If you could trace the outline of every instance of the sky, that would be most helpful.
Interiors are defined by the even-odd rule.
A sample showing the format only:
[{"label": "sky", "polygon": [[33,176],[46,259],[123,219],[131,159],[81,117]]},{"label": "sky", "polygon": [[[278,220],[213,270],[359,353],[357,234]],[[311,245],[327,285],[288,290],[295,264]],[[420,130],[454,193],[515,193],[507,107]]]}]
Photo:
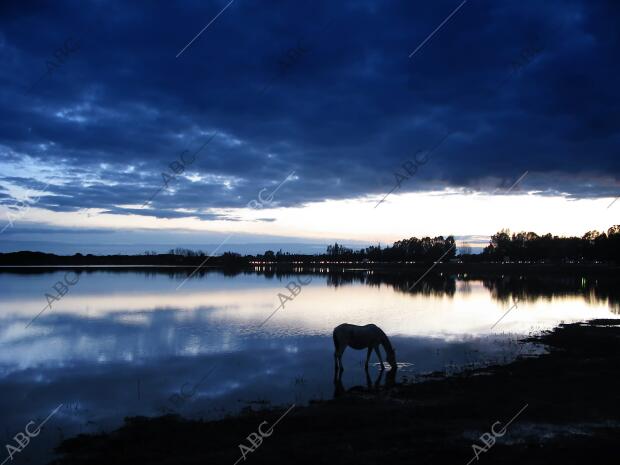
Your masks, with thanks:
[{"label": "sky", "polygon": [[128,253],[184,247],[220,253],[226,250],[255,253],[267,248],[314,253],[335,240],[354,247],[390,243],[410,236],[455,235],[458,244],[479,250],[498,229],[582,236],[587,230],[604,230],[619,222],[620,194],[618,63],[620,2],[612,1],[455,0],[446,1],[344,1],[224,0],[169,2],[73,1],[7,1],[0,3],[0,252],[31,250],[60,253]]}]

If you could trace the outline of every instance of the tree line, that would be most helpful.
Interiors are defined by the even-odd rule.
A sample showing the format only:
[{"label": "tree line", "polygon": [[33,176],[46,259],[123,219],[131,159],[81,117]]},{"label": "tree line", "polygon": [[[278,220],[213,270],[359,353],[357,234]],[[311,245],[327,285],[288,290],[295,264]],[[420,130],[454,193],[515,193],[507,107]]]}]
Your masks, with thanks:
[{"label": "tree line", "polygon": [[530,261],[567,262],[571,261],[582,262],[607,261],[620,262],[620,225],[615,225],[608,229],[607,232],[589,231],[581,237],[561,237],[548,234],[540,236],[533,232],[522,232],[510,234],[509,230],[501,230],[492,236],[489,244],[479,257],[480,261]]},{"label": "tree line", "polygon": [[469,254],[469,247],[457,247],[453,236],[443,236],[402,239],[389,246],[376,245],[358,249],[353,249],[337,243],[328,246],[323,254],[300,254],[268,250],[264,254],[250,255],[228,252],[211,257],[209,252],[184,248],[176,248],[162,254],[150,250],[141,255],[84,255],[77,253],[71,257],[27,251],[0,254],[0,265],[151,265],[198,265],[208,260],[209,266],[247,266],[254,262],[289,263],[298,263],[322,261],[333,262],[419,262],[427,263],[456,259],[467,263],[498,262],[572,263],[612,262],[620,263],[620,225],[615,225],[605,232],[589,231],[581,237],[561,237],[550,234],[540,235],[533,232],[520,232],[511,234],[509,230],[504,229],[491,236],[489,244],[480,254]]},{"label": "tree line", "polygon": [[396,242],[391,246],[382,247],[380,244],[359,249],[353,249],[337,243],[328,246],[323,254],[297,254],[280,251],[276,252],[269,250],[263,254],[249,257],[257,260],[273,262],[310,261],[333,261],[340,262],[353,261],[360,262],[367,261],[372,262],[417,261],[430,262],[440,259],[445,260],[456,257],[456,244],[453,236],[438,236],[433,238],[429,237],[404,239]]}]

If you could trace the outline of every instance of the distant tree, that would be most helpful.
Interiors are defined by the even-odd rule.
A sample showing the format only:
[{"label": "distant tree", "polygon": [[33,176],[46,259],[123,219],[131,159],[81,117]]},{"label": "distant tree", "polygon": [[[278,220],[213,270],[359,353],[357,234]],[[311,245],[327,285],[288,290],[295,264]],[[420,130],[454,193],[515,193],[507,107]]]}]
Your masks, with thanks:
[{"label": "distant tree", "polygon": [[590,261],[594,260],[603,261],[613,261],[620,262],[620,224],[610,227],[607,232],[589,231],[581,237],[560,237],[547,234],[540,236],[532,232],[521,232],[510,235],[508,230],[502,230],[492,236],[489,244],[483,251],[482,258],[497,260],[509,259],[519,261],[546,261],[559,262]]},{"label": "distant tree", "polygon": [[351,258],[353,254],[353,250],[344,246],[340,245],[336,242],[332,247],[332,245],[328,245],[325,253],[329,256],[341,258]]}]

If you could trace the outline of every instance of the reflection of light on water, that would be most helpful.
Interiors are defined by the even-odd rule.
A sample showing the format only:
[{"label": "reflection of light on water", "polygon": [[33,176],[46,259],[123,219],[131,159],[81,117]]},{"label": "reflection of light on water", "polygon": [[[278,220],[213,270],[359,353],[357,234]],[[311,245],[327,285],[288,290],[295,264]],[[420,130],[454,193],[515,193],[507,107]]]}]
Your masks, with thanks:
[{"label": "reflection of light on water", "polygon": [[407,371],[412,371],[408,368],[414,366],[414,363],[404,362],[397,362],[397,368],[398,370]]},{"label": "reflection of light on water", "polygon": [[[298,334],[330,334],[333,327],[343,322],[361,325],[372,323],[379,325],[387,334],[409,336],[430,336],[454,341],[462,339],[466,335],[482,335],[505,331],[518,332],[524,334],[533,329],[552,328],[561,321],[576,321],[584,319],[614,317],[605,302],[586,302],[582,297],[574,296],[521,302],[518,309],[514,309],[495,328],[491,328],[510,306],[503,302],[491,299],[488,290],[479,282],[468,282],[467,286],[459,287],[453,297],[442,295],[412,295],[399,292],[388,286],[374,287],[359,285],[351,285],[325,290],[323,285],[314,283],[306,288],[263,328],[264,337]],[[250,322],[258,320],[265,314],[255,306],[240,306],[239,311],[233,313],[217,310],[212,313],[212,319],[223,322],[229,321]]]},{"label": "reflection of light on water", "polygon": [[148,313],[139,313],[131,314],[125,313],[118,316],[118,320],[124,323],[131,324],[141,325],[143,326],[147,325],[150,319]]},{"label": "reflection of light on water", "polygon": [[[140,273],[106,274],[98,272],[81,275],[80,284],[28,329],[23,327],[41,307],[39,298],[31,290],[48,288],[62,273],[31,277],[6,275],[0,283],[0,408],[8,417],[3,420],[17,431],[27,419],[41,413],[67,399],[77,402],[72,408],[79,411],[89,404],[94,418],[109,420],[116,428],[125,416],[156,414],[160,405],[169,405],[170,394],[189,391],[207,373],[214,372],[197,387],[194,395],[179,407],[184,415],[225,415],[243,407],[238,399],[268,401],[274,404],[331,397],[333,392],[333,328],[343,322],[358,324],[376,323],[387,333],[396,350],[398,365],[396,381],[418,382],[431,373],[437,376],[503,363],[542,351],[541,347],[517,342],[524,334],[549,329],[558,323],[595,318],[617,318],[608,301],[593,294],[547,298],[520,295],[519,304],[491,331],[491,327],[510,307],[512,299],[500,300],[479,281],[454,281],[454,294],[409,294],[382,283],[378,286],[351,283],[328,287],[325,276],[316,276],[260,330],[256,326],[279,305],[278,295],[292,278],[239,275],[232,278],[214,273],[188,281],[181,292],[174,291],[179,281],[162,274],[146,278]],[[368,385],[364,369],[366,351],[346,350],[344,357],[346,387]],[[14,402],[15,385],[27,386],[40,402]],[[376,362],[370,371],[373,383],[381,370]],[[386,362],[382,384],[392,368]]]},{"label": "reflection of light on water", "polygon": [[190,335],[186,340],[184,346],[181,351],[182,355],[196,355],[201,353],[201,338],[196,335]]},{"label": "reflection of light on water", "polygon": [[[400,372],[404,372],[413,371],[412,367],[414,366],[414,363],[406,362],[401,362],[397,361],[397,371]],[[373,367],[378,369],[382,368],[380,362],[376,362],[374,363],[369,363],[369,367]],[[390,371],[393,369],[392,368],[389,363],[385,362],[384,361],[384,366],[386,371]]]},{"label": "reflection of light on water", "polygon": [[[233,278],[211,273],[203,279],[190,280],[182,292],[175,291],[177,281],[165,275],[155,275],[146,280],[140,273],[110,274],[96,272],[81,275],[80,285],[26,331],[21,323],[40,310],[40,301],[24,284],[23,277],[9,277],[24,289],[0,295],[0,349],[0,362],[7,370],[56,361],[93,360],[101,362],[127,359],[127,352],[135,358],[154,358],[179,355],[192,356],[243,350],[245,340],[255,338],[276,341],[295,336],[330,336],[333,328],[343,322],[361,325],[372,323],[379,325],[389,336],[424,337],[450,342],[466,341],[468,337],[507,333],[522,334],[552,328],[559,323],[599,318],[618,318],[607,301],[595,299],[594,295],[532,299],[526,295],[492,330],[492,326],[510,307],[510,301],[495,300],[481,281],[456,281],[454,294],[412,294],[399,291],[388,285],[372,286],[355,283],[334,287],[326,285],[326,277],[315,277],[262,328],[256,326],[279,305],[278,293],[285,292],[289,278],[271,279],[255,275],[239,275]],[[300,353],[299,347],[292,345],[283,348],[284,352],[293,355]],[[54,282],[55,274],[46,274],[41,282]],[[115,288],[114,293],[104,291]]]}]

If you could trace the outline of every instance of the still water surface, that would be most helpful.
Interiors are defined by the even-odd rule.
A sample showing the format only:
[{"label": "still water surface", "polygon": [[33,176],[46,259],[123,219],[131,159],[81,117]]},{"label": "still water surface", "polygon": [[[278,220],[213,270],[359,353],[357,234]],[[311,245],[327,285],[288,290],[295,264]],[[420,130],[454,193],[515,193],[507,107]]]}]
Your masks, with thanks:
[{"label": "still water surface", "polygon": [[[263,326],[259,326],[280,304],[279,293],[290,295],[284,286],[292,279],[310,280],[306,275],[279,277],[250,273],[229,276],[214,271],[183,282],[183,276],[137,271],[93,270],[79,273],[79,281],[27,328],[28,323],[46,306],[45,293],[55,294],[51,287],[63,278],[65,271],[26,274],[0,273],[0,408],[5,444],[31,420],[38,423],[62,404],[40,436],[14,460],[21,464],[42,456],[48,459],[51,448],[61,439],[80,433],[118,428],[125,416],[160,414],[173,411],[189,417],[216,418],[245,408],[331,398],[334,394],[332,329],[340,323],[377,324],[390,336],[401,364],[396,381],[413,380],[426,372],[454,370],[472,363],[510,362],[522,348],[513,342],[519,335],[551,328],[561,322],[618,316],[606,300],[565,292],[543,296],[522,295],[516,308],[512,298],[501,297],[484,281],[453,279],[449,291],[404,292],[395,285],[352,280],[338,286],[326,275],[316,275]],[[366,351],[347,350],[343,359],[345,367],[343,383],[347,389],[367,382],[362,366]],[[373,380],[380,372],[373,365],[371,372]],[[358,270],[362,277],[370,271]]]}]

